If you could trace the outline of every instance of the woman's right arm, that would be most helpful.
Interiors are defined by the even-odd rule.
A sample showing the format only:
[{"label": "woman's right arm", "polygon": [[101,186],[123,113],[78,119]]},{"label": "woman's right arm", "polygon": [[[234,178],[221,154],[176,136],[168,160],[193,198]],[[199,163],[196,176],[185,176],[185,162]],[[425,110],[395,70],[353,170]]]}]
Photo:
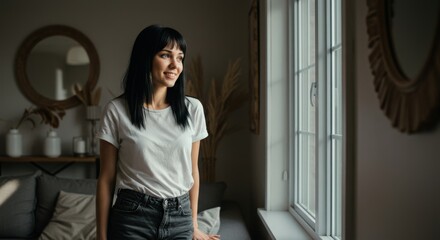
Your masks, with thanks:
[{"label": "woman's right arm", "polygon": [[97,187],[96,202],[96,213],[97,235],[97,240],[107,240],[107,227],[109,215],[110,208],[113,201],[113,197],[115,184],[116,172],[116,165],[118,153],[117,152],[117,148],[108,142],[100,139],[100,170]]}]

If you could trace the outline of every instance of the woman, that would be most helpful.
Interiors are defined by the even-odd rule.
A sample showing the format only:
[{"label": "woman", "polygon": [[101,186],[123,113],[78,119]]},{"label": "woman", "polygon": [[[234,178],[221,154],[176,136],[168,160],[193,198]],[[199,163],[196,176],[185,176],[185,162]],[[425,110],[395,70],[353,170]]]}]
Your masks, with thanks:
[{"label": "woman", "polygon": [[[209,236],[198,230],[197,219],[197,211],[199,188],[198,160],[200,140],[208,136],[202,105],[198,100],[184,95],[184,76],[183,72],[186,44],[181,34],[174,29],[152,25],[141,31],[136,39],[133,47],[129,65],[123,83],[124,93],[107,104],[104,110],[99,131],[101,167],[97,190],[97,231],[98,239],[219,239],[218,235]],[[112,207],[114,193],[118,196]]]}]

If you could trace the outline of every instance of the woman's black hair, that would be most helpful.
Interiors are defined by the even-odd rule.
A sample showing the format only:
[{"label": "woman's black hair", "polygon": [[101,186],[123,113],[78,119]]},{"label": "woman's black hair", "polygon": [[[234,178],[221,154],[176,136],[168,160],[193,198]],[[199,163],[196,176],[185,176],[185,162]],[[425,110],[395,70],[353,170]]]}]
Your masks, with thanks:
[{"label": "woman's black hair", "polygon": [[[154,56],[160,51],[170,44],[174,47],[175,44],[185,55],[186,49],[186,43],[182,35],[177,31],[168,27],[162,27],[158,25],[151,25],[142,30],[138,35],[133,46],[128,68],[124,78],[123,85],[124,91],[123,95],[127,102],[131,121],[133,125],[139,128],[144,128],[144,102],[151,103],[153,92],[153,86],[151,80],[151,69]],[[184,69],[183,69],[174,86],[167,89],[166,101],[170,104],[176,121],[181,127],[186,128],[188,124],[189,113],[185,101],[184,85],[185,79]]]}]

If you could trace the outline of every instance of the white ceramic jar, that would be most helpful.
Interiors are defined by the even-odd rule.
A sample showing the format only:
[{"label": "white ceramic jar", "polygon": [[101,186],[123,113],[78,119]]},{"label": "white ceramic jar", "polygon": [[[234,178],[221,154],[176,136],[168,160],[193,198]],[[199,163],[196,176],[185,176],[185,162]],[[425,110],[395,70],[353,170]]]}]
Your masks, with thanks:
[{"label": "white ceramic jar", "polygon": [[50,130],[48,133],[44,143],[44,155],[48,157],[57,157],[61,155],[61,141],[57,134],[54,130]]},{"label": "white ceramic jar", "polygon": [[22,154],[22,136],[19,131],[18,129],[10,129],[6,137],[6,154],[11,157],[20,157]]}]

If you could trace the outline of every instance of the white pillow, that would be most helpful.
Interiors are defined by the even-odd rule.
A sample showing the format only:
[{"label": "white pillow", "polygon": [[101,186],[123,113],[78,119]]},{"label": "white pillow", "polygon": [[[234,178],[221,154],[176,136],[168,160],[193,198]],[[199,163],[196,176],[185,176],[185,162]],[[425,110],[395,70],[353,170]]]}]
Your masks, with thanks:
[{"label": "white pillow", "polygon": [[43,231],[39,238],[39,240],[82,240],[96,239],[95,206],[95,196],[83,194],[71,193],[60,191],[57,201],[53,216],[48,224]]},{"label": "white pillow", "polygon": [[211,208],[198,213],[198,222],[199,230],[209,235],[213,235],[218,233],[220,226],[220,207],[214,207],[216,208]]}]

